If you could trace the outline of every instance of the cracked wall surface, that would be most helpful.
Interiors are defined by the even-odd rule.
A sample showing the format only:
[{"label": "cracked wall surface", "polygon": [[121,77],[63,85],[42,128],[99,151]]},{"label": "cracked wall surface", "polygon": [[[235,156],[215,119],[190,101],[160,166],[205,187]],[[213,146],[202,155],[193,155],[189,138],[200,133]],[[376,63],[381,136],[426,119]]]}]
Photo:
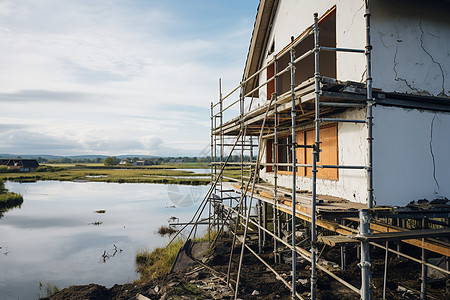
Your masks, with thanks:
[{"label": "cracked wall surface", "polygon": [[450,198],[450,161],[449,157],[450,141],[450,113],[426,111],[393,107],[375,106],[374,111],[374,192],[377,205],[407,205],[411,200],[426,199],[431,200],[441,197]]},{"label": "cracked wall surface", "polygon": [[402,0],[396,1],[378,0],[371,1],[372,23],[373,69],[374,87],[380,88],[386,91],[446,97],[450,97],[450,24],[448,16],[450,4],[439,1],[410,1]]}]

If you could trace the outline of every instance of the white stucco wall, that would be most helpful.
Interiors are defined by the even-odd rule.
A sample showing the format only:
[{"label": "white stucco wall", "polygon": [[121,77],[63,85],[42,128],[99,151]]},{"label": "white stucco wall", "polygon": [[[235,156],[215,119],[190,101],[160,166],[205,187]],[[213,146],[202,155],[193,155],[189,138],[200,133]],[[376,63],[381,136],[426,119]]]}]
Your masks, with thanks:
[{"label": "white stucco wall", "polygon": [[[425,198],[429,200],[445,197],[450,198],[450,113],[391,107],[376,105],[373,110],[374,116],[374,125],[373,129],[374,139],[373,147],[374,155],[374,194],[376,205],[404,206],[411,201]],[[317,179],[317,190],[319,194],[329,195],[344,198],[354,202],[367,203],[367,179],[365,170],[348,170],[340,169],[339,174],[339,180],[331,180]],[[338,125],[338,139],[339,165],[367,165],[367,126],[343,123]],[[365,110],[350,110],[335,116],[341,118],[364,119],[365,115]],[[311,178],[299,176],[297,182],[297,190],[311,190],[312,185]],[[288,188],[292,188],[292,175],[279,174],[279,185]],[[261,178],[269,182],[274,183],[273,172],[267,173],[264,168],[261,172]]]},{"label": "white stucco wall", "polygon": [[449,18],[450,4],[441,1],[371,0],[372,21],[373,71],[374,87],[381,88],[385,91],[394,92],[402,92],[426,95],[441,96],[450,96],[450,25]]},{"label": "white stucco wall", "polygon": [[[317,179],[317,194],[328,195],[344,198],[354,202],[367,203],[367,179],[365,170],[349,170],[339,169],[339,179],[335,180]],[[360,124],[342,123],[338,125],[338,143],[339,165],[366,165],[367,159],[367,126]],[[365,110],[347,110],[346,112],[336,115],[337,118],[360,119],[365,119]],[[297,190],[307,190],[311,191],[312,185],[312,178],[298,176],[297,185]],[[278,184],[288,188],[292,188],[292,175],[278,174]],[[265,168],[261,172],[261,178],[269,182],[274,183],[273,172],[267,173]],[[264,156],[263,161],[267,161]]]},{"label": "white stucco wall", "polygon": [[[370,8],[372,16],[371,25],[371,39],[373,47],[372,58],[374,87],[390,92],[399,92],[426,95],[450,97],[450,24],[448,16],[450,9],[450,4],[443,1],[433,0],[428,1],[390,0],[370,0]],[[297,0],[281,0],[274,19],[274,23],[269,36],[268,47],[275,41],[275,53],[277,53],[290,43],[291,36],[297,37],[301,33],[309,26],[313,24],[313,13],[317,12],[320,16],[336,4],[336,37],[337,47],[365,49],[365,33],[364,2],[360,0],[323,0],[319,1]],[[365,81],[365,57],[361,54],[337,53],[337,78],[341,80]],[[263,103],[267,97],[265,87],[260,90],[260,98]],[[267,48],[263,66],[273,58],[267,55]],[[264,71],[260,79],[261,84],[267,79]]]},{"label": "white stucco wall", "polygon": [[[271,47],[273,40],[275,43],[275,49],[274,53],[278,53],[287,45],[291,42],[291,36],[297,37],[305,30],[314,23],[313,15],[316,11],[320,17],[336,4],[336,30],[337,34],[336,39],[337,47],[364,49],[365,43],[365,33],[364,2],[361,0],[323,0],[319,1],[299,0],[280,0],[268,41],[267,47]],[[363,54],[337,53],[337,77],[342,80],[360,81],[364,79],[365,63],[365,58]],[[262,104],[267,99],[266,88],[260,89],[260,100]],[[267,56],[268,50],[266,48],[264,66],[273,58],[273,55]],[[265,70],[260,77],[260,83],[263,83],[267,78]],[[310,76],[313,77],[313,69]]]},{"label": "white stucco wall", "polygon": [[[374,87],[383,89],[384,91],[450,97],[450,24],[448,16],[450,4],[442,1],[371,0]],[[413,200],[424,198],[430,200],[441,197],[450,197],[450,113],[436,112],[376,105],[374,109],[374,192],[376,205],[404,206]],[[321,17],[332,5],[337,5],[336,26],[338,47],[358,48],[363,49],[365,45],[365,31],[364,4],[362,0],[327,0],[317,1],[295,0],[280,0],[273,27],[269,37],[268,47],[275,41],[275,53],[281,51],[290,41],[291,36],[297,36],[313,23],[313,13],[317,12]],[[367,203],[367,185],[366,172],[362,170],[339,170],[339,180],[318,180],[317,193],[340,197],[356,202]],[[338,125],[339,165],[367,165],[367,126],[342,123]],[[343,80],[362,81],[365,69],[365,55],[339,53],[337,59],[337,78]],[[336,117],[358,119],[365,119],[365,110],[350,110]],[[298,177],[297,190],[311,190],[311,178]],[[279,185],[292,188],[292,176],[279,174]],[[273,183],[273,173],[266,173],[264,168],[261,173],[262,178]],[[266,87],[260,90],[260,101],[266,101]],[[260,82],[267,80],[264,72],[260,78]],[[272,59],[266,55],[265,64]]]},{"label": "white stucco wall", "polygon": [[377,205],[396,205],[403,206],[414,200],[425,198],[431,200],[441,197],[450,197],[450,113],[424,111],[392,107],[376,106],[374,110],[374,194]]}]

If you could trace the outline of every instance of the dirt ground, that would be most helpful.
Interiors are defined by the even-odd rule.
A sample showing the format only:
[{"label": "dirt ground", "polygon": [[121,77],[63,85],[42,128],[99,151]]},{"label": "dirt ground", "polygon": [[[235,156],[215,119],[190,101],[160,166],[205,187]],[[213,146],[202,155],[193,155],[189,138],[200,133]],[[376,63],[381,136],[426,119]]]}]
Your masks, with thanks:
[{"label": "dirt ground", "polygon": [[[51,300],[70,299],[93,299],[138,299],[136,295],[140,294],[150,299],[234,299],[234,293],[225,283],[226,275],[228,268],[231,240],[227,238],[219,241],[213,252],[203,257],[197,253],[186,252],[192,259],[186,258],[182,266],[177,271],[160,278],[144,283],[116,285],[108,289],[102,286],[92,284],[85,286],[74,286],[66,288],[49,298],[42,298]],[[273,273],[248,251],[245,251],[243,262],[239,292],[239,298],[244,300],[251,299],[291,299],[290,292],[280,280],[276,279]],[[386,299],[420,299],[420,265],[391,254],[389,261]],[[317,298],[327,300],[339,299],[358,300],[359,296],[322,272],[318,271]],[[371,255],[373,278],[373,291],[374,299],[381,299],[383,290],[384,250],[377,248],[371,248]],[[348,265],[345,271],[334,269],[335,274],[359,288],[360,284],[360,270],[356,256],[356,248],[348,248]],[[297,268],[298,275],[297,290],[304,298],[310,298],[310,266],[308,262],[299,258]],[[428,299],[450,299],[450,295],[446,294],[446,278],[438,280],[430,280],[428,287]],[[291,263],[274,264],[270,246],[266,246],[267,254],[262,255],[286,281],[290,281],[291,275]],[[340,262],[340,250],[335,248],[327,247],[322,252],[320,258],[336,263]],[[241,246],[237,245],[234,252],[231,270],[231,280],[233,287],[235,282]],[[416,249],[405,249],[414,253]],[[285,255],[289,260],[289,250]]]}]

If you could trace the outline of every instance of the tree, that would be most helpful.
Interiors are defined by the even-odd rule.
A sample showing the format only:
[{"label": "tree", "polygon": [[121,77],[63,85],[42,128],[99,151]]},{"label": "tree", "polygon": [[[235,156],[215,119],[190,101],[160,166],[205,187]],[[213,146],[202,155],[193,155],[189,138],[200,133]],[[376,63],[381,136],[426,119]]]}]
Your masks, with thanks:
[{"label": "tree", "polygon": [[69,158],[65,157],[60,159],[60,163],[72,163],[72,160]]},{"label": "tree", "polygon": [[114,165],[116,161],[116,157],[115,156],[111,156],[105,159],[104,160],[103,162],[105,166],[110,166]]}]

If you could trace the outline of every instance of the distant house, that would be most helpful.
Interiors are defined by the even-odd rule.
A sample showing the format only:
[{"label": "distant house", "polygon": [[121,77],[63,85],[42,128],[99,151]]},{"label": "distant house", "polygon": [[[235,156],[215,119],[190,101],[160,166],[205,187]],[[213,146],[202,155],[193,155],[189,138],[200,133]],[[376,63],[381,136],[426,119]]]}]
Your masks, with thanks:
[{"label": "distant house", "polygon": [[135,162],[134,161],[134,166],[150,166],[154,164],[152,161],[146,160],[140,160]]},{"label": "distant house", "polygon": [[124,159],[120,161],[119,164],[120,165],[127,165],[132,163],[127,159]]},{"label": "distant house", "polygon": [[9,170],[10,169],[17,169],[21,172],[28,172],[35,171],[37,167],[39,167],[40,166],[37,160],[31,159],[0,159],[0,165],[7,166]]}]

